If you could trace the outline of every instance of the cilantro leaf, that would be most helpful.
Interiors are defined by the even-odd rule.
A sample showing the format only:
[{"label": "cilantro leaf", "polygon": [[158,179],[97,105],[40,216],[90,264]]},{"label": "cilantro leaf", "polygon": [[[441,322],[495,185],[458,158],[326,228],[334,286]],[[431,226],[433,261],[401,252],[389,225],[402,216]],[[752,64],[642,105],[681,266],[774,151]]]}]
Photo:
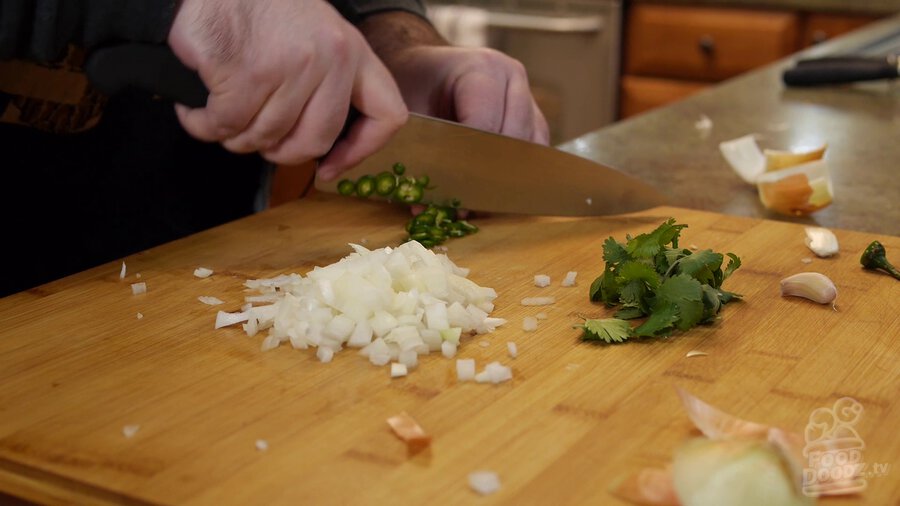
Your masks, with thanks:
[{"label": "cilantro leaf", "polygon": [[702,289],[700,282],[685,274],[679,274],[664,281],[656,292],[656,297],[653,308],[654,313],[671,305],[676,307],[679,318],[675,325],[681,330],[686,330],[700,322],[703,316]]},{"label": "cilantro leaf", "polygon": [[669,335],[674,329],[679,317],[677,306],[669,304],[654,310],[645,322],[634,329],[635,335],[639,337],[657,337]]},{"label": "cilantro leaf", "polygon": [[625,248],[612,237],[610,237],[603,243],[603,259],[609,264],[617,264],[629,260],[629,255]]},{"label": "cilantro leaf", "polygon": [[619,319],[612,318],[610,319],[589,319],[585,320],[584,324],[575,327],[584,329],[582,340],[589,341],[603,341],[610,344],[623,342],[634,335],[631,326],[627,321]]},{"label": "cilantro leaf", "polygon": [[677,247],[677,240],[682,229],[688,226],[676,224],[675,218],[671,218],[649,233],[641,234],[628,241],[626,249],[632,258],[644,258],[649,259],[654,257],[666,245],[670,243]]},{"label": "cilantro leaf", "polygon": [[729,277],[736,270],[741,266],[741,262],[740,258],[736,255],[730,252],[726,255],[730,258],[727,266],[724,271],[723,281]]},{"label": "cilantro leaf", "polygon": [[617,281],[621,284],[630,281],[640,281],[646,283],[650,288],[655,289],[660,285],[660,276],[656,271],[654,267],[645,263],[634,261],[630,261],[621,265],[617,271]]},{"label": "cilantro leaf", "polygon": [[716,277],[715,272],[720,270],[723,259],[723,255],[707,249],[682,257],[671,266],[669,270],[691,276],[701,283],[715,286],[716,282]]},{"label": "cilantro leaf", "polygon": [[613,317],[624,320],[629,320],[638,318],[643,317],[646,313],[638,307],[628,306],[624,306],[623,308],[618,310]]}]

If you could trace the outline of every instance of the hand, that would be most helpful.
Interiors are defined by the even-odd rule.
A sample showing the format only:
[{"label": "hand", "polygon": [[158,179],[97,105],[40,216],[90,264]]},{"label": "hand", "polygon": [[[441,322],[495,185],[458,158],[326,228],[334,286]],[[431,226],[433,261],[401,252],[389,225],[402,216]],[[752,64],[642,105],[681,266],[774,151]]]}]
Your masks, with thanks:
[{"label": "hand", "polygon": [[481,129],[544,144],[549,143],[549,128],[531,93],[525,69],[520,62],[496,50],[484,48],[468,48],[448,46],[427,21],[408,13],[387,13],[369,17],[360,25],[360,29],[396,79],[407,106],[411,111],[457,121]]},{"label": "hand", "polygon": [[[295,164],[328,154],[318,167],[320,175],[331,179],[380,148],[406,120],[407,110],[392,77],[355,28],[343,19],[331,5],[322,0],[182,0],[168,38],[169,45],[185,65],[198,71],[210,92],[206,107],[197,109],[177,106],[178,119],[190,134],[202,140],[220,142],[229,150],[239,153],[258,152],[274,163]],[[345,138],[335,143],[352,103],[360,113]]]}]

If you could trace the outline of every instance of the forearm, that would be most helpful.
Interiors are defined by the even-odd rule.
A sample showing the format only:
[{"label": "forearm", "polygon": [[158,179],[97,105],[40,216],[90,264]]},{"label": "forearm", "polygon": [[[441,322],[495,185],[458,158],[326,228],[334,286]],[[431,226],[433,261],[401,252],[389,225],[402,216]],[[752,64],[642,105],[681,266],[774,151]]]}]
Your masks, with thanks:
[{"label": "forearm", "polygon": [[46,62],[55,61],[63,56],[68,45],[73,44],[89,48],[109,42],[125,41],[159,43],[164,42],[174,15],[176,0],[3,0],[0,6],[0,59],[18,58]]}]

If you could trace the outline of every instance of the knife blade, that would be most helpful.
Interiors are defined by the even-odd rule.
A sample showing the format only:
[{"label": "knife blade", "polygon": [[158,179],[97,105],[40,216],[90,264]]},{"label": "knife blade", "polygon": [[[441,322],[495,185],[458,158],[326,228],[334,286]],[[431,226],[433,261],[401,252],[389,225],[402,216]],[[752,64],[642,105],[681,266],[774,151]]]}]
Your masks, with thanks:
[{"label": "knife blade", "polygon": [[900,75],[897,56],[893,55],[886,57],[851,56],[833,56],[801,60],[797,61],[794,67],[786,70],[783,74],[783,80],[787,86],[804,87],[828,85],[896,78]]},{"label": "knife blade", "polygon": [[[476,129],[452,122],[411,113],[409,119],[383,148],[343,175],[341,179],[382,172],[401,161],[415,176],[428,175],[431,181],[425,202],[445,203],[458,198],[466,208],[482,211],[545,215],[576,216],[617,214],[641,210],[663,204],[666,199],[654,188],[617,170],[554,148]],[[112,94],[126,88],[138,88],[193,107],[205,105],[208,92],[197,74],[182,65],[167,46],[140,44],[127,44],[97,50],[90,56],[85,67],[89,80],[101,91]],[[317,177],[316,189],[336,193],[338,181],[326,182]]]},{"label": "knife blade", "polygon": [[[456,123],[412,113],[405,124],[382,149],[342,175],[340,179],[355,179],[366,174],[373,175],[390,170],[394,163],[403,163],[409,173],[416,176],[427,175],[431,182],[425,196],[429,202],[445,203],[458,198],[466,208],[484,211],[542,215],[571,216],[603,215],[630,212],[657,206],[665,202],[665,198],[654,188],[619,171],[554,148],[476,129]],[[338,181],[326,182],[317,177],[316,189],[336,193]]]}]

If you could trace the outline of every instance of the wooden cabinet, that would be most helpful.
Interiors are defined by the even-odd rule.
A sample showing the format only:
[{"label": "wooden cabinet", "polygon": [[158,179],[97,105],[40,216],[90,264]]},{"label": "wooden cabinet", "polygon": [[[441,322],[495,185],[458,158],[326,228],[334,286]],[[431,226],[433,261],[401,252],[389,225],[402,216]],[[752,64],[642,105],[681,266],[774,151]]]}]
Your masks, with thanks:
[{"label": "wooden cabinet", "polygon": [[785,10],[660,4],[634,3],[627,14],[623,51],[623,75],[621,81],[620,118],[624,118],[686,97],[712,84],[785,57],[805,47],[852,30],[875,20],[877,16],[824,14]]}]

